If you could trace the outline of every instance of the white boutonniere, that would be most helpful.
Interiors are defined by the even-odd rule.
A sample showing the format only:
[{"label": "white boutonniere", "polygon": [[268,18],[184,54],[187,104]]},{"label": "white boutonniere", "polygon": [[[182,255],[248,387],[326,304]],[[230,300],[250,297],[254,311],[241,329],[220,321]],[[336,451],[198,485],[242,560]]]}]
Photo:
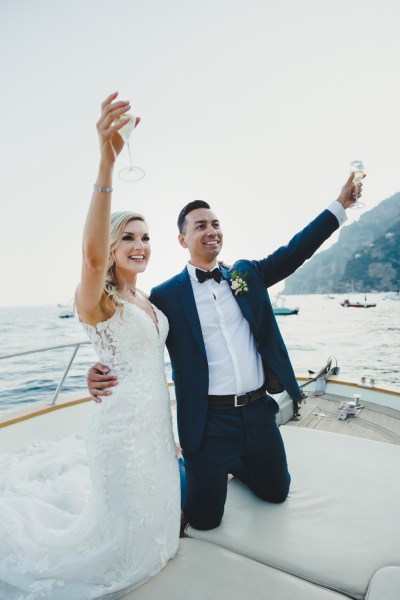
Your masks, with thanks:
[{"label": "white boutonniere", "polygon": [[231,274],[230,284],[232,289],[236,295],[240,294],[244,294],[248,292],[248,287],[246,281],[246,275],[238,271],[233,271]]}]

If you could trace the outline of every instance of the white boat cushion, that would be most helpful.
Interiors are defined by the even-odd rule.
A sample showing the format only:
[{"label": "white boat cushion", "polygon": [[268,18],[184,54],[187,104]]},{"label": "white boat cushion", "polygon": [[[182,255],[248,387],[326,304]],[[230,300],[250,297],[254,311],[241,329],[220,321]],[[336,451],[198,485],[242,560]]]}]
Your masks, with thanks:
[{"label": "white boat cushion", "polygon": [[214,543],[306,580],[358,598],[364,598],[371,578],[378,569],[390,565],[400,565],[400,446],[337,434],[284,425],[281,429],[286,446],[292,481],[289,497],[283,504],[275,505],[261,501],[241,482],[233,480],[228,487],[228,496],[223,521],[217,529],[203,532],[189,527],[186,532],[191,536]]},{"label": "white boat cushion", "polygon": [[373,577],[365,600],[400,600],[400,567],[390,566],[378,570]]},{"label": "white boat cushion", "polygon": [[345,600],[344,596],[322,588],[233,553],[217,546],[197,540],[182,539],[177,554],[157,576],[144,585],[124,597],[124,600],[153,600],[161,598],[165,600],[243,600],[247,598],[254,600]]}]

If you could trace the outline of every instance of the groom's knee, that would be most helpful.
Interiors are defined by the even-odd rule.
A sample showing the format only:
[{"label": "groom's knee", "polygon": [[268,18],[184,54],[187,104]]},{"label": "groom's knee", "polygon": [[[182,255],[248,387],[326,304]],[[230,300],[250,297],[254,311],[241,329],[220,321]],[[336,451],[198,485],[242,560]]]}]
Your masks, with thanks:
[{"label": "groom's knee", "polygon": [[278,492],[276,491],[270,492],[272,491],[261,491],[255,490],[256,495],[265,501],[277,504],[284,503],[287,498],[289,490],[283,490]]},{"label": "groom's knee", "polygon": [[253,490],[257,496],[261,498],[262,500],[277,504],[283,503],[287,499],[289,492],[291,479],[288,473],[284,481],[282,481],[278,484],[272,485],[268,484],[253,488]]},{"label": "groom's knee", "polygon": [[217,528],[220,524],[222,519],[222,515],[219,517],[211,517],[207,516],[199,517],[195,517],[191,518],[188,516],[189,525],[196,529],[201,530],[209,530]]},{"label": "groom's knee", "polygon": [[191,502],[187,502],[184,509],[184,513],[190,525],[196,529],[201,530],[209,530],[217,528],[220,524],[224,513],[224,502],[219,498],[220,502],[215,501],[214,503],[208,502],[203,498],[203,502],[200,498],[196,498]]}]

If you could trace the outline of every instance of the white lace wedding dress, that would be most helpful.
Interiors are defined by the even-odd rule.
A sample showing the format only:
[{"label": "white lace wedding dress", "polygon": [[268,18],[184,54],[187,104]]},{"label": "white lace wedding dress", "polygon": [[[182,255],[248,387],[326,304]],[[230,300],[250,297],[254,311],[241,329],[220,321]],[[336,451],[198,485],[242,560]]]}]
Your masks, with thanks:
[{"label": "white lace wedding dress", "polygon": [[101,404],[91,403],[88,412],[85,441],[76,436],[39,443],[0,457],[0,599],[5,600],[87,600],[95,598],[118,598],[156,574],[177,551],[180,525],[180,500],[179,475],[164,366],[164,344],[168,330],[167,318],[155,308],[158,327],[143,310],[134,305],[126,303],[112,318],[93,327],[84,325],[100,361],[109,366],[120,380],[112,395],[104,398]]}]

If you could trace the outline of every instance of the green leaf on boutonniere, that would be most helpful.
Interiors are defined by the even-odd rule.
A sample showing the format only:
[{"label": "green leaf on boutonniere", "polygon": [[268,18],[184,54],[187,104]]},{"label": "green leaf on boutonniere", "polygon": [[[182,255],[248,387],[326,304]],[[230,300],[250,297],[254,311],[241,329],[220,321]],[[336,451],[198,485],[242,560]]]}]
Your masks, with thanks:
[{"label": "green leaf on boutonniere", "polygon": [[232,289],[236,295],[240,294],[244,294],[248,292],[248,286],[246,281],[247,273],[242,273],[239,271],[232,271],[231,276],[230,284]]}]

